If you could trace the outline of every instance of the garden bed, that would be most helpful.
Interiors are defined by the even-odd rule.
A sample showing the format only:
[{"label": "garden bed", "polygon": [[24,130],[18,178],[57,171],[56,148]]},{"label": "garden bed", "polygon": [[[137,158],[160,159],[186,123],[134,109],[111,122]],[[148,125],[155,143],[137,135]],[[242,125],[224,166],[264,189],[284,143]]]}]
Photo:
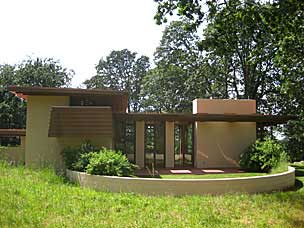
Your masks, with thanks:
[{"label": "garden bed", "polygon": [[276,174],[271,174],[267,175],[246,177],[226,178],[202,179],[171,179],[149,178],[120,177],[114,176],[107,176],[91,175],[86,173],[68,170],[66,172],[67,178],[83,187],[87,187],[102,191],[117,192],[130,192],[151,195],[194,195],[215,194],[236,193],[234,192],[243,193],[270,192],[274,191],[287,189],[294,186],[295,182],[295,169],[292,167],[288,167],[288,171]]}]

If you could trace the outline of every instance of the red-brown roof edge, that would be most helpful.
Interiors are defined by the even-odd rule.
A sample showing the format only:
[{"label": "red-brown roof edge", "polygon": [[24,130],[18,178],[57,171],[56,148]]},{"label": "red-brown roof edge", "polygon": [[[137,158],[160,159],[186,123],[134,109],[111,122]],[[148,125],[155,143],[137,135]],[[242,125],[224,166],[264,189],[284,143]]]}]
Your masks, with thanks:
[{"label": "red-brown roof edge", "polygon": [[25,95],[47,95],[51,96],[52,95],[57,96],[61,96],[82,95],[105,95],[120,96],[127,95],[129,94],[125,91],[120,91],[108,89],[90,89],[70,88],[65,88],[45,87],[33,87],[13,86],[7,86],[8,90],[11,91],[18,93],[21,93]]},{"label": "red-brown roof edge", "polygon": [[8,137],[21,136],[25,136],[26,134],[26,129],[0,129],[0,137]]}]

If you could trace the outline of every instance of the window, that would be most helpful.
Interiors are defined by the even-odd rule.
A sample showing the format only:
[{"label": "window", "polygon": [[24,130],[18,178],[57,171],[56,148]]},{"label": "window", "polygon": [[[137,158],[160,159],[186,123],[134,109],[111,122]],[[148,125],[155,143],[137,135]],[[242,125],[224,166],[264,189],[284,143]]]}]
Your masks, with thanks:
[{"label": "window", "polygon": [[146,123],[145,126],[145,166],[149,167],[150,168],[154,167],[157,168],[165,167],[165,126],[164,122],[153,122],[151,123]]},{"label": "window", "polygon": [[128,158],[130,162],[135,163],[135,155],[136,135],[136,129],[135,122],[133,121],[116,121],[115,124],[115,149],[120,151],[125,154]]}]

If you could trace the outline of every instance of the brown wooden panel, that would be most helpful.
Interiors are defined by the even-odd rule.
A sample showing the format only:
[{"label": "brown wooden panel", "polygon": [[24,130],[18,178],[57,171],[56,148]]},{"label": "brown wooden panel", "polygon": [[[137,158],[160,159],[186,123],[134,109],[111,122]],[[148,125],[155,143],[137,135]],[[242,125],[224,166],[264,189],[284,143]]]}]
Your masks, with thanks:
[{"label": "brown wooden panel", "polygon": [[25,136],[26,134],[26,129],[0,129],[0,137],[6,137],[21,136]]},{"label": "brown wooden panel", "polygon": [[94,107],[80,106],[55,106],[51,108],[51,113],[49,131],[49,137],[71,136],[75,136],[98,135],[103,136],[112,137],[112,108],[105,106],[102,107],[98,106]]},{"label": "brown wooden panel", "polygon": [[215,121],[224,122],[251,122],[262,123],[271,125],[272,124],[276,124],[285,123],[289,121],[289,120],[293,120],[298,118],[297,116],[289,115],[286,116],[276,115],[248,114],[249,115],[229,114],[202,114],[180,113],[114,113],[114,118],[121,120],[125,120],[144,121],[148,122],[149,121],[171,121],[192,122],[196,121],[203,122]]}]

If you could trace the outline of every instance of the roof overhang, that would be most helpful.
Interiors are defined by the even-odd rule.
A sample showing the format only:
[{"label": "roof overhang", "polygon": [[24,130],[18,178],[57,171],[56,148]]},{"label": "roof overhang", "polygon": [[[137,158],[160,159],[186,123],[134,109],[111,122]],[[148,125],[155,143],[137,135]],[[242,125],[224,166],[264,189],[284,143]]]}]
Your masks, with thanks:
[{"label": "roof overhang", "polygon": [[26,134],[26,129],[0,129],[0,137],[8,137],[21,136],[25,136]]},{"label": "roof overhang", "polygon": [[119,91],[107,89],[90,89],[68,88],[64,88],[42,87],[26,87],[12,86],[8,86],[9,91],[26,95],[34,95],[55,96],[79,96],[77,95],[84,96],[102,96],[106,95],[113,96],[128,96],[128,93],[125,91]]},{"label": "roof overhang", "polygon": [[165,121],[196,122],[194,121],[203,122],[252,122],[270,124],[282,124],[288,122],[286,121],[297,119],[297,116],[287,115],[273,115],[251,114],[241,114],[243,115],[237,114],[202,114],[180,113],[114,113],[114,117],[118,119],[140,121]]}]

